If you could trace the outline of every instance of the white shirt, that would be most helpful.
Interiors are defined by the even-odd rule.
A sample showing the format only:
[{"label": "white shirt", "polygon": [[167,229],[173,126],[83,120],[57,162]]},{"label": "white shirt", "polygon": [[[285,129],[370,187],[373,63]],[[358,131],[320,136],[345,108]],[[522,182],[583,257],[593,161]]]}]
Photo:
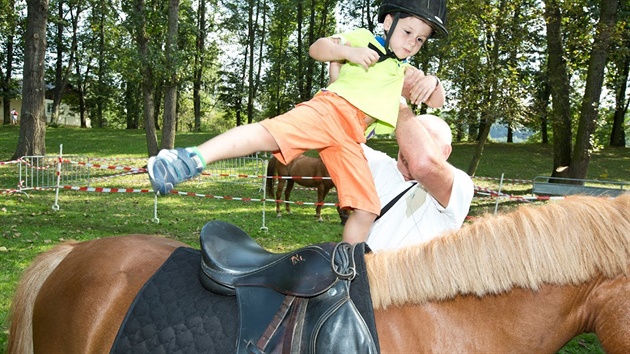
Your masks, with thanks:
[{"label": "white shirt", "polygon": [[382,207],[411,185],[415,183],[382,217],[374,222],[370,230],[367,241],[370,248],[374,251],[399,248],[428,241],[447,231],[460,228],[467,216],[474,193],[474,185],[472,179],[464,172],[452,166],[454,178],[449,204],[445,209],[415,181],[406,181],[398,169],[396,160],[363,144],[363,149],[371,170]]}]

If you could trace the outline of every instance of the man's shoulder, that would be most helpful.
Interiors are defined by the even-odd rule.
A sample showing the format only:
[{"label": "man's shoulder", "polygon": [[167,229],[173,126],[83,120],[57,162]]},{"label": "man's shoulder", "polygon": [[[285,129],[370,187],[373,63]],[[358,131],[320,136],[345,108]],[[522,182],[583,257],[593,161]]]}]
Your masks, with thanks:
[{"label": "man's shoulder", "polygon": [[458,168],[451,165],[453,172],[454,175],[463,183],[467,183],[473,184],[472,177],[462,170]]}]

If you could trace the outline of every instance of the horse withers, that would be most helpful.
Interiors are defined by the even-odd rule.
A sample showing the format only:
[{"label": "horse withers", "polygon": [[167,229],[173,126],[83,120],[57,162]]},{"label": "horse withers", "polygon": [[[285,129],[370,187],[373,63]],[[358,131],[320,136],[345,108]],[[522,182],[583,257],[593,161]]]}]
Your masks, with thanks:
[{"label": "horse withers", "polygon": [[[630,353],[630,194],[615,198],[573,197],[541,206],[525,205],[510,213],[484,217],[431,241],[402,249],[369,254],[365,258],[381,353],[555,353],[574,337],[582,333],[595,333],[608,354]],[[145,283],[181,243],[166,238],[143,235],[128,235],[60,245],[40,255],[23,274],[12,302],[8,347],[9,354],[40,353],[94,353],[109,352],[129,306]],[[221,320],[207,330],[220,333]],[[224,353],[231,349],[217,348],[217,352]],[[237,315],[221,313],[222,318]]]},{"label": "horse withers", "polygon": [[[322,222],[321,211],[325,198],[331,189],[335,186],[321,158],[300,155],[287,165],[281,163],[273,156],[268,162],[266,187],[267,195],[274,196],[276,200],[276,211],[278,219],[282,216],[281,211],[281,200],[283,189],[285,196],[284,201],[286,213],[291,213],[290,206],[290,196],[295,183],[308,188],[316,188],[317,192],[316,215],[317,221]],[[344,225],[349,215],[349,211],[336,207],[342,223]],[[274,186],[276,178],[278,181],[277,186],[274,194]],[[283,177],[292,177],[290,178],[281,178]]]}]

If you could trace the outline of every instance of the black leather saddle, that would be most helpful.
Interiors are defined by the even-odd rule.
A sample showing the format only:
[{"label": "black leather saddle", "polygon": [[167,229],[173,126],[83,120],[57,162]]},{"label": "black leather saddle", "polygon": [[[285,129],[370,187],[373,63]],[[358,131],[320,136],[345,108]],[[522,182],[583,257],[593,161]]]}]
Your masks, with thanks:
[{"label": "black leather saddle", "polygon": [[331,258],[330,254],[334,248],[334,243],[310,246],[292,252],[281,254],[268,252],[252,239],[249,235],[239,228],[226,222],[214,221],[206,224],[201,231],[200,240],[202,259],[202,270],[201,283],[208,289],[216,293],[227,295],[235,295],[235,287],[244,286],[266,287],[284,294],[304,297],[318,295],[329,289],[337,279],[337,275],[331,271]]},{"label": "black leather saddle", "polygon": [[202,259],[200,278],[202,285],[208,290],[225,295],[236,295],[239,311],[239,332],[237,338],[237,353],[378,353],[377,341],[372,335],[364,319],[350,297],[350,286],[356,275],[354,255],[355,247],[346,243],[330,243],[308,246],[291,252],[280,254],[268,252],[254,241],[246,232],[226,222],[214,221],[205,225],[201,232],[200,239]]}]

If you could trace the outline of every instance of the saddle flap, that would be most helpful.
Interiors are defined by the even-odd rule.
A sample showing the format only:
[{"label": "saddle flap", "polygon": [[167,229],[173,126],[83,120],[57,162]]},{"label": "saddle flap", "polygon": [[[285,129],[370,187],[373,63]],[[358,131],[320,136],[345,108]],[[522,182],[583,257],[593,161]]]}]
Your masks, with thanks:
[{"label": "saddle flap", "polygon": [[302,298],[281,294],[268,288],[252,287],[237,287],[237,300],[239,308],[239,338],[237,342],[237,354],[264,353],[293,353],[298,354],[357,353],[378,354],[378,345],[362,315],[350,297],[351,280],[339,280],[323,294],[308,298]]}]

